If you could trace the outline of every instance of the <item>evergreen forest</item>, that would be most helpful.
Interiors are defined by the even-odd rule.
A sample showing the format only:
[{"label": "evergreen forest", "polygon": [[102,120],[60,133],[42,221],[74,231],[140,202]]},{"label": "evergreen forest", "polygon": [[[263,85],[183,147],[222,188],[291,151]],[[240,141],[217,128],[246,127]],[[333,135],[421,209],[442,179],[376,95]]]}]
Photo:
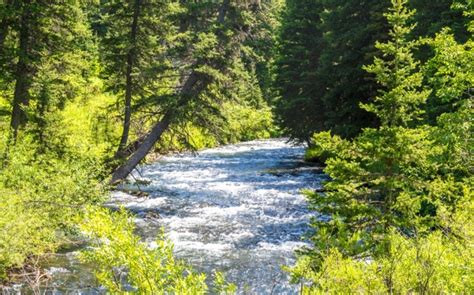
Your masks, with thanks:
[{"label": "evergreen forest", "polygon": [[[474,0],[73,0],[0,0],[0,290],[5,294],[81,294],[81,288],[54,290],[55,277],[47,263],[62,253],[74,253],[73,261],[93,277],[92,294],[470,294],[474,293],[474,150],[472,121],[474,117]],[[275,252],[280,281],[270,281],[214,256],[221,267],[208,271],[180,251],[189,241],[176,238],[169,226],[177,226],[183,216],[219,199],[207,191],[216,183],[223,185],[214,192],[229,192],[224,201],[247,210],[239,214],[267,222],[293,212],[283,225],[254,226],[277,247],[295,242],[290,252]],[[197,232],[199,244],[213,256],[207,237],[223,240],[246,234],[243,230],[230,231],[240,222],[227,215],[227,226],[218,225],[219,231]],[[241,249],[258,265],[267,244],[250,240],[225,250],[242,260]],[[268,213],[269,209],[246,203],[273,184],[265,181],[281,181],[260,195],[264,202],[273,202],[280,213]],[[144,217],[132,209],[160,195],[167,199]],[[159,229],[152,242],[144,238],[140,221],[153,219]],[[127,194],[128,205],[110,206],[111,194]],[[192,195],[181,196],[184,184],[194,196],[206,196],[206,203],[194,206]],[[241,184],[222,175],[244,169]],[[166,191],[141,173],[151,173],[172,190]],[[250,193],[237,193],[251,177],[259,186],[249,186]],[[296,189],[286,188],[295,179],[305,181]],[[236,165],[227,172],[214,165]],[[204,165],[193,174],[185,171],[197,165]],[[225,204],[214,215],[230,211]],[[304,203],[304,209],[289,208],[299,202]],[[256,280],[258,287],[247,286],[247,280]],[[301,148],[304,152],[295,156],[289,152]],[[204,220],[211,227],[214,219]]]}]

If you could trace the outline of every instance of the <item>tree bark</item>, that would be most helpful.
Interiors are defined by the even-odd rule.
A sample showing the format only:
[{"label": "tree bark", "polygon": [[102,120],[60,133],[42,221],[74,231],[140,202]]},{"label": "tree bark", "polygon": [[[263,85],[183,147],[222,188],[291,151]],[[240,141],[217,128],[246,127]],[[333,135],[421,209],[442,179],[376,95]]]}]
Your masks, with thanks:
[{"label": "tree bark", "polygon": [[[124,164],[121,165],[112,175],[111,184],[116,184],[125,179],[133,170],[146,156],[168,128],[174,119],[175,113],[174,111],[170,110],[164,116],[152,129],[143,142]],[[193,89],[200,79],[200,74],[194,71],[188,76],[188,77],[180,91],[180,101],[176,107],[176,110],[187,104],[189,98],[199,94],[200,90]],[[218,23],[223,23],[230,4],[230,0],[224,0],[222,6],[220,7],[217,19]]]},{"label": "tree bark", "polygon": [[132,142],[128,143],[128,145],[124,148],[120,150],[118,150],[115,154],[114,159],[117,160],[121,159],[125,159],[134,153],[144,141],[146,138],[147,134],[145,134]]},{"label": "tree bark", "polygon": [[138,21],[140,13],[141,6],[140,0],[135,0],[133,16],[131,27],[130,36],[130,47],[127,54],[126,80],[125,99],[124,114],[123,129],[121,138],[120,143],[118,149],[116,153],[116,157],[118,157],[121,151],[126,148],[128,140],[130,129],[131,117],[132,113],[131,110],[131,106],[133,90],[133,81],[132,74],[134,65],[134,61],[136,53],[136,42],[138,31]]},{"label": "tree bark", "polygon": [[224,0],[222,5],[221,5],[219,10],[217,22],[221,24],[223,24],[225,20],[226,15],[229,8],[230,0]]},{"label": "tree bark", "polygon": [[22,15],[20,21],[19,44],[19,55],[16,67],[15,77],[16,81],[15,85],[13,101],[13,106],[11,118],[11,127],[13,130],[13,139],[16,140],[19,127],[26,122],[26,115],[24,109],[24,107],[28,106],[30,98],[29,96],[29,92],[31,85],[31,74],[29,70],[30,38],[30,21],[31,15],[29,6],[31,2],[30,0],[25,0]]},{"label": "tree bark", "polygon": [[168,113],[156,124],[140,146],[125,163],[118,168],[113,174],[110,183],[115,184],[121,181],[127,177],[131,172],[146,156],[170,125],[172,117],[172,113]]}]

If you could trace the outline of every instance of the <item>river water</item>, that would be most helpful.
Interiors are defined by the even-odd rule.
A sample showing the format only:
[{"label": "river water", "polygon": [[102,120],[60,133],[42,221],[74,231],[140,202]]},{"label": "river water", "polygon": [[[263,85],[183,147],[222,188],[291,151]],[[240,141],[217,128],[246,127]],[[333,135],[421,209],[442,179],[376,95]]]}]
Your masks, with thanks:
[{"label": "river water", "polygon": [[[311,215],[301,191],[305,188],[319,188],[324,177],[318,169],[303,162],[304,147],[291,144],[282,139],[246,142],[202,151],[196,155],[186,154],[164,157],[152,164],[141,167],[130,180],[139,179],[139,189],[148,193],[148,197],[138,198],[120,191],[114,192],[108,206],[124,206],[136,214],[136,222],[141,236],[151,245],[162,225],[168,238],[174,243],[176,256],[185,260],[197,270],[210,274],[215,270],[224,272],[228,281],[235,283],[242,294],[297,294],[299,287],[289,284],[287,274],[281,270],[281,265],[291,265],[294,261],[294,250],[305,245],[301,238],[309,229],[307,224]],[[60,294],[74,289],[76,293],[93,294],[101,291],[95,285],[89,268],[75,261],[74,252],[67,252],[49,261],[48,269],[54,278],[48,287]],[[136,184],[123,189],[138,188]]]}]

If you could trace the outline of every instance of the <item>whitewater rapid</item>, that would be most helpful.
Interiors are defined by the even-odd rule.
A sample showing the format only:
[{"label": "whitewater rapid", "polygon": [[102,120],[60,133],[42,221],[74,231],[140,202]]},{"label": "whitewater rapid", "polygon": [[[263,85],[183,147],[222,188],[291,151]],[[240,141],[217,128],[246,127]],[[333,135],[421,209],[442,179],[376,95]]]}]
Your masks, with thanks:
[{"label": "whitewater rapid", "polygon": [[[281,265],[291,265],[294,261],[294,250],[305,245],[301,238],[309,229],[307,224],[312,214],[307,208],[306,200],[301,193],[302,188],[319,188],[324,175],[315,173],[316,167],[307,166],[303,161],[304,147],[289,143],[283,139],[246,142],[203,151],[196,155],[190,154],[163,157],[154,164],[141,167],[131,178],[147,184],[139,188],[149,194],[149,198],[138,200],[122,192],[113,193],[113,203],[122,205],[138,214],[137,223],[141,229],[141,233],[151,244],[160,226],[164,226],[168,238],[174,243],[176,255],[185,259],[198,270],[211,274],[214,269],[225,272],[228,280],[237,284],[241,293],[268,294],[272,291],[276,294],[297,292],[297,287],[289,284],[288,277],[281,269]],[[155,223],[148,222],[149,216],[158,217]]]},{"label": "whitewater rapid", "polygon": [[[140,166],[129,179],[132,183],[113,193],[106,206],[113,207],[123,206],[134,213],[139,235],[152,247],[159,231],[164,226],[166,237],[174,243],[176,256],[183,259],[193,266],[195,270],[206,273],[211,280],[214,271],[224,271],[227,280],[236,284],[240,294],[298,294],[298,286],[291,285],[287,274],[280,268],[284,265],[292,265],[295,260],[294,250],[305,245],[302,237],[309,229],[308,223],[314,212],[309,211],[301,189],[318,189],[325,178],[319,168],[303,162],[304,147],[290,143],[284,139],[245,142],[202,151],[162,157],[152,164]],[[74,251],[57,255],[47,266],[53,277],[48,287],[55,294],[73,293],[78,294],[94,294],[106,292],[103,288],[95,285],[90,266],[78,263]],[[147,192],[148,197],[136,197],[124,192],[130,190]]]}]

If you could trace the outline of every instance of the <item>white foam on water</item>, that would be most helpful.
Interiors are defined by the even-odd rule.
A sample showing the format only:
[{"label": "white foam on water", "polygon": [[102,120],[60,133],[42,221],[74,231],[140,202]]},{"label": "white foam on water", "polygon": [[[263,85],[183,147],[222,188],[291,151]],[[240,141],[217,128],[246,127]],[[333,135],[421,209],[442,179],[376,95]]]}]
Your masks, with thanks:
[{"label": "white foam on water", "polygon": [[294,241],[284,241],[286,242],[278,243],[274,243],[260,242],[258,245],[258,250],[261,251],[284,251],[291,252],[298,248],[300,248],[306,245],[307,245],[307,243]]},{"label": "white foam on water", "polygon": [[211,255],[221,254],[233,249],[231,248],[233,248],[231,244],[218,243],[205,243],[197,241],[183,241],[179,240],[174,242],[175,244],[176,249],[190,251],[203,250],[207,252]]}]

